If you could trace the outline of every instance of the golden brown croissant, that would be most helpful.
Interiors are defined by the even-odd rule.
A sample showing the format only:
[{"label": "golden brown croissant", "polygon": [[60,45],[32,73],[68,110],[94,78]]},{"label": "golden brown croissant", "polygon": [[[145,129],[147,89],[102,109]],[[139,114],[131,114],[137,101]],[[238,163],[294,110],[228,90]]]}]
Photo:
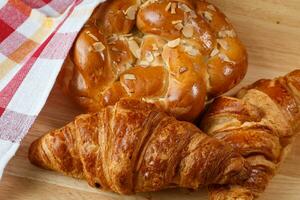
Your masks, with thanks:
[{"label": "golden brown croissant", "polygon": [[254,199],[259,193],[263,192],[269,181],[274,175],[279,166],[288,152],[296,134],[299,130],[300,126],[300,70],[297,70],[285,76],[271,80],[261,80],[241,90],[238,94],[236,98],[226,97],[217,98],[210,106],[202,122],[202,130],[210,135],[228,143],[246,158],[251,166],[251,177],[241,185],[217,186],[211,188],[211,200],[230,200],[234,199],[243,200],[247,200]]},{"label": "golden brown croissant", "polygon": [[134,100],[125,99],[117,103],[114,107],[110,106],[94,114],[81,115],[73,122],[61,129],[50,132],[34,142],[31,146],[29,152],[29,159],[35,165],[60,172],[73,177],[86,179],[91,186],[124,194],[162,190],[166,188],[179,187],[195,189],[205,185],[214,184],[237,183],[249,176],[247,162],[237,153],[231,147],[203,133],[191,123],[179,121],[161,112],[153,105]]},{"label": "golden brown croissant", "polygon": [[120,98],[127,97],[141,98],[145,101],[157,104],[165,111],[180,119],[189,120],[195,119],[203,109],[206,99],[224,93],[236,85],[245,75],[247,68],[247,53],[237,36],[233,27],[223,13],[213,5],[200,0],[150,0],[146,1],[136,0],[109,0],[99,6],[79,34],[61,76],[64,88],[78,103],[89,111],[97,111],[108,105],[114,105]]}]

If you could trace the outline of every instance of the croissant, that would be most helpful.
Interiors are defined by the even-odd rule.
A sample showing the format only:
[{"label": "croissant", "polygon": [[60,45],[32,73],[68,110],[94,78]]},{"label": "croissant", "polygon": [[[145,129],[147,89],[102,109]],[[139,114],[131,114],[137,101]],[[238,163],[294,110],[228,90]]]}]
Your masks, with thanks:
[{"label": "croissant", "polygon": [[29,160],[34,164],[40,167],[61,172],[66,175],[81,179],[86,179],[91,186],[123,194],[131,194],[137,192],[146,192],[178,187],[195,189],[211,184],[236,184],[248,177],[248,164],[233,148],[201,132],[197,127],[190,123],[177,120],[160,111],[153,105],[133,99],[123,99],[114,106],[110,106],[96,113],[78,116],[75,121],[60,129],[51,132],[33,142],[29,150]]},{"label": "croissant", "polygon": [[197,117],[204,107],[206,100],[228,91],[242,80],[247,70],[247,55],[246,50],[229,21],[221,11],[213,5],[203,1],[194,0],[108,0],[99,6],[79,34],[70,53],[69,59],[65,64],[60,77],[63,88],[76,102],[88,111],[95,112],[109,105],[113,105],[122,98],[126,97],[141,98],[148,103],[154,103],[166,112],[180,119],[191,121]]},{"label": "croissant", "polygon": [[216,138],[229,144],[242,155],[248,161],[251,166],[251,173],[250,178],[243,183],[238,185],[218,186],[211,187],[211,200],[230,200],[234,199],[245,200],[249,200],[253,199],[263,192],[268,183],[275,173],[289,151],[295,136],[300,127],[300,70],[296,70],[283,77],[277,78],[273,80],[261,80],[243,89],[237,94],[236,98],[228,97],[219,97],[211,104],[202,120],[201,127],[203,131]]}]

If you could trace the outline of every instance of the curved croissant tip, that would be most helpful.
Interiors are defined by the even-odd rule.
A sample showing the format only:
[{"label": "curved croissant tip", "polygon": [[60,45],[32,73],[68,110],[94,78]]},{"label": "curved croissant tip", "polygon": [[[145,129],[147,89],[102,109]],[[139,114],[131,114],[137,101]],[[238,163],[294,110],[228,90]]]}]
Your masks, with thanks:
[{"label": "curved croissant tip", "polygon": [[243,187],[237,185],[231,186],[218,185],[210,187],[209,186],[210,195],[209,199],[212,200],[254,200],[255,198],[255,197],[251,191]]},{"label": "curved croissant tip", "polygon": [[300,86],[300,70],[295,70],[291,72],[287,75],[287,77],[292,79],[298,83]]},{"label": "curved croissant tip", "polygon": [[33,165],[47,169],[49,169],[49,168],[44,161],[42,153],[40,150],[41,148],[40,139],[39,139],[37,140],[36,140],[30,145],[28,154],[28,158],[29,160]]},{"label": "curved croissant tip", "polygon": [[38,147],[38,140],[35,141],[30,145],[28,153],[28,158],[31,163],[35,165],[37,165],[41,159],[39,158]]},{"label": "curved croissant tip", "polygon": [[225,168],[224,174],[227,176],[232,177],[231,179],[232,183],[241,183],[245,180],[248,179],[251,173],[251,168],[248,162],[243,159],[242,159],[239,157],[238,157],[234,159],[231,159],[230,163],[226,169]]}]

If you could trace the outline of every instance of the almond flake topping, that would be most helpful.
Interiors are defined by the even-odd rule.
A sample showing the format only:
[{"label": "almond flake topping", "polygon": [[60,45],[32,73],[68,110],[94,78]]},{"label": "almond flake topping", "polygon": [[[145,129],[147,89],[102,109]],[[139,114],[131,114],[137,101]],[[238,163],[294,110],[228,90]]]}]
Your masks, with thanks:
[{"label": "almond flake topping", "polygon": [[156,45],[158,44],[153,43],[152,46],[152,50],[155,51],[159,50],[158,46]]},{"label": "almond flake topping", "polygon": [[172,22],[173,26],[175,24],[182,23],[182,20],[175,20],[173,21]]},{"label": "almond flake topping", "polygon": [[86,34],[93,39],[98,42],[100,40],[98,38],[89,31],[86,31]]},{"label": "almond flake topping", "polygon": [[125,80],[136,80],[136,78],[134,74],[125,74],[124,77]]},{"label": "almond flake topping", "polygon": [[91,46],[89,46],[88,49],[89,52],[91,52],[95,49]]},{"label": "almond flake topping", "polygon": [[217,39],[217,42],[223,49],[228,50],[229,48],[227,41],[223,39]]},{"label": "almond flake topping", "polygon": [[214,48],[210,55],[212,57],[217,56],[215,55],[219,54],[219,50],[216,48]]},{"label": "almond flake topping", "polygon": [[218,55],[221,60],[226,62],[235,63],[234,61],[231,61],[227,55],[223,53],[221,53]]},{"label": "almond flake topping", "polygon": [[139,64],[143,66],[149,66],[151,64],[147,61],[143,60],[142,61],[141,60]]},{"label": "almond flake topping", "polygon": [[211,13],[207,11],[204,12],[204,16],[210,23],[212,21],[213,17],[212,13]]},{"label": "almond flake topping", "polygon": [[190,24],[188,24],[184,26],[182,31],[183,35],[187,38],[191,38],[193,36],[194,32],[194,27]]},{"label": "almond flake topping", "polygon": [[179,39],[178,37],[177,39],[170,41],[167,43],[168,47],[173,48],[177,47],[180,43],[181,41],[180,37]]},{"label": "almond flake topping", "polygon": [[136,58],[140,58],[140,48],[138,44],[135,40],[129,40],[128,42],[129,48],[132,53]]},{"label": "almond flake topping", "polygon": [[125,66],[126,69],[129,69],[133,67],[134,66],[130,63],[126,63]]},{"label": "almond flake topping", "polygon": [[207,6],[207,8],[213,11],[216,11],[216,8],[212,5],[211,4]]},{"label": "almond flake topping", "polygon": [[227,76],[231,75],[233,71],[233,69],[231,67],[227,66],[225,66],[223,72],[224,75]]},{"label": "almond flake topping", "polygon": [[200,51],[192,46],[185,46],[185,52],[192,56],[195,56],[200,54]]},{"label": "almond flake topping", "polygon": [[152,52],[148,51],[146,51],[145,56],[146,60],[150,63],[154,61],[154,58]]},{"label": "almond flake topping", "polygon": [[112,47],[112,51],[118,52],[119,51],[116,47]]},{"label": "almond flake topping", "polygon": [[236,34],[234,30],[222,30],[218,32],[218,36],[222,38],[228,37],[232,37],[232,38],[236,37]]},{"label": "almond flake topping", "polygon": [[133,5],[131,6],[126,10],[124,14],[126,15],[126,19],[133,20],[135,20],[137,11],[138,9],[138,5]]},{"label": "almond flake topping", "polygon": [[108,39],[108,44],[113,44],[118,40],[118,36],[115,34],[111,35]]},{"label": "almond flake topping", "polygon": [[160,56],[160,52],[155,52],[152,54],[156,57]]},{"label": "almond flake topping", "polygon": [[179,3],[178,6],[178,8],[182,10],[184,12],[191,12],[192,11],[187,5],[183,3]]},{"label": "almond flake topping", "polygon": [[181,31],[184,27],[182,23],[178,23],[175,25],[175,29],[178,29],[176,30]]},{"label": "almond flake topping", "polygon": [[169,12],[170,9],[172,4],[173,3],[169,2],[166,7],[165,10],[167,12]]},{"label": "almond flake topping", "polygon": [[189,70],[185,67],[180,67],[179,72],[181,74]]},{"label": "almond flake topping", "polygon": [[101,51],[105,50],[105,47],[103,43],[101,42],[95,42],[94,44],[93,42],[93,47],[95,51],[99,52],[103,52]]},{"label": "almond flake topping", "polygon": [[171,3],[171,14],[176,14],[177,3]]}]

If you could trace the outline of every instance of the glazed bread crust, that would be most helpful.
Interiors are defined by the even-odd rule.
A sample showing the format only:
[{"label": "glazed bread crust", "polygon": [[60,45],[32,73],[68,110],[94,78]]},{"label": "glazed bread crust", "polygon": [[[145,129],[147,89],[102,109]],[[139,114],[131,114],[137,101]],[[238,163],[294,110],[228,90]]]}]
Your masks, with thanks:
[{"label": "glazed bread crust", "polygon": [[63,87],[81,106],[89,111],[97,111],[106,106],[113,105],[119,100],[124,97],[140,98],[144,101],[154,103],[167,112],[180,119],[191,121],[197,117],[204,107],[206,100],[226,92],[240,82],[245,75],[247,68],[247,52],[238,38],[233,27],[223,13],[213,5],[200,0],[151,0],[145,1],[127,0],[109,0],[99,6],[79,34],[69,57],[66,62],[60,77]]}]

